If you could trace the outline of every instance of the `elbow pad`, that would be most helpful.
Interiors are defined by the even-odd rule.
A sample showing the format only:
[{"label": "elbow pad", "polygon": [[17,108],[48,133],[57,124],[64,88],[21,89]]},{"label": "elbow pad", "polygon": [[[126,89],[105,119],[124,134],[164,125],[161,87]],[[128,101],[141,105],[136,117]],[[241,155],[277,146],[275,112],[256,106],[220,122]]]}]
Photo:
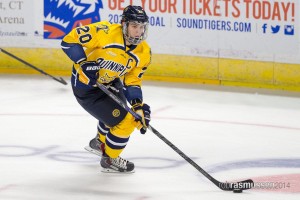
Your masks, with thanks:
[{"label": "elbow pad", "polygon": [[84,51],[83,47],[79,44],[73,43],[67,43],[63,41],[62,40],[61,45],[62,49],[67,55],[74,63],[79,63],[87,59],[87,58]]}]

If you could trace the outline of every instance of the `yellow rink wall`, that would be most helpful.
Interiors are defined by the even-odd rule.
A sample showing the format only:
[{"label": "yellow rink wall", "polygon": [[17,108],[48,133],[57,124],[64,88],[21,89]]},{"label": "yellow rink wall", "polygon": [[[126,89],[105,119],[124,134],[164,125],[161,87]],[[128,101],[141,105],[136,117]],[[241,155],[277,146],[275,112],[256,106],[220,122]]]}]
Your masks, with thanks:
[{"label": "yellow rink wall", "polygon": [[[295,91],[300,91],[300,64],[291,64],[245,60],[241,60],[221,58],[215,58],[188,56],[168,55],[154,54],[152,62],[145,75],[145,80],[153,80],[175,82],[197,83],[235,86],[254,87]],[[65,76],[70,76],[72,63],[63,52],[59,49],[29,48],[4,48],[5,50],[26,61],[36,67],[52,75]],[[38,74],[40,73],[13,58],[1,52],[0,55],[0,73],[21,74]]]}]

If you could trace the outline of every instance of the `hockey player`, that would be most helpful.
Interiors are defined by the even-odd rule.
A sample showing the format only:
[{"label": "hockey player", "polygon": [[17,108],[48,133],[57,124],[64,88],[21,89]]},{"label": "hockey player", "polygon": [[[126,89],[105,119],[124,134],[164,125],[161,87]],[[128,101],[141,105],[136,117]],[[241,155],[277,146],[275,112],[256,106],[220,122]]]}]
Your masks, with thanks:
[{"label": "hockey player", "polygon": [[[150,48],[146,41],[148,26],[148,17],[142,7],[130,5],[123,10],[121,24],[114,24],[104,21],[76,28],[64,37],[61,43],[62,48],[69,58],[74,62],[71,81],[73,92],[79,104],[90,114],[96,118],[99,122],[97,127],[98,131],[96,138],[91,140],[87,150],[102,156],[100,163],[104,172],[134,172],[134,164],[124,159],[119,156],[124,149],[129,140],[131,134],[136,127],[143,134],[145,133],[150,120],[150,108],[147,104],[143,103],[143,98],[141,86],[143,75],[151,61],[151,53]],[[127,101],[132,105],[132,109],[142,117],[142,121],[138,121],[122,107],[117,104],[107,95],[97,87],[96,82],[103,84],[111,91],[125,102]]]}]

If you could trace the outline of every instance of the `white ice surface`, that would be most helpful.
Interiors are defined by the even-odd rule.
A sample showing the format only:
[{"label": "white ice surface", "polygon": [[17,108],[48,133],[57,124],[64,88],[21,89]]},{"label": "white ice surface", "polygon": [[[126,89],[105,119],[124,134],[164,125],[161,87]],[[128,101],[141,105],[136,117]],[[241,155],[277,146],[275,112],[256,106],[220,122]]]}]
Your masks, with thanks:
[{"label": "white ice surface", "polygon": [[300,93],[285,92],[202,85],[169,84],[157,82],[145,82],[143,87],[144,101],[151,105],[153,114],[151,124],[163,135],[216,179],[223,182],[251,178],[259,180],[264,177],[280,177],[269,181],[279,181],[286,184],[291,183],[290,188],[267,190],[259,189],[245,191],[241,194],[221,191],[149,130],[144,136],[135,131],[132,135],[128,145],[122,154],[123,157],[135,163],[137,171],[133,174],[105,174],[100,171],[99,158],[85,151],[84,147],[96,134],[97,121],[81,108],[73,96],[69,80],[65,78],[69,84],[65,86],[45,76],[16,76],[0,75],[0,200],[43,200],[62,199],[78,200],[87,199],[146,200],[186,199],[190,200],[233,199],[257,200],[300,199],[300,160]]}]

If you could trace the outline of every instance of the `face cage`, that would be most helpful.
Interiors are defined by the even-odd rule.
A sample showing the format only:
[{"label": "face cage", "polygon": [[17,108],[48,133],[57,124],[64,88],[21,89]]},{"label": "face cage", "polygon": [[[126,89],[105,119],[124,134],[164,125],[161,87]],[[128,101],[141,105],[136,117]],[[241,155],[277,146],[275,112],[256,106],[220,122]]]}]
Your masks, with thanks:
[{"label": "face cage", "polygon": [[[141,42],[147,38],[148,34],[148,27],[149,23],[147,22],[142,23],[134,21],[129,21],[127,22],[125,22],[122,29],[123,31],[124,36],[127,41],[131,44],[133,45],[137,45]],[[144,25],[144,31],[139,38],[130,37],[128,33],[128,26],[129,22],[134,22],[134,23]]]}]

